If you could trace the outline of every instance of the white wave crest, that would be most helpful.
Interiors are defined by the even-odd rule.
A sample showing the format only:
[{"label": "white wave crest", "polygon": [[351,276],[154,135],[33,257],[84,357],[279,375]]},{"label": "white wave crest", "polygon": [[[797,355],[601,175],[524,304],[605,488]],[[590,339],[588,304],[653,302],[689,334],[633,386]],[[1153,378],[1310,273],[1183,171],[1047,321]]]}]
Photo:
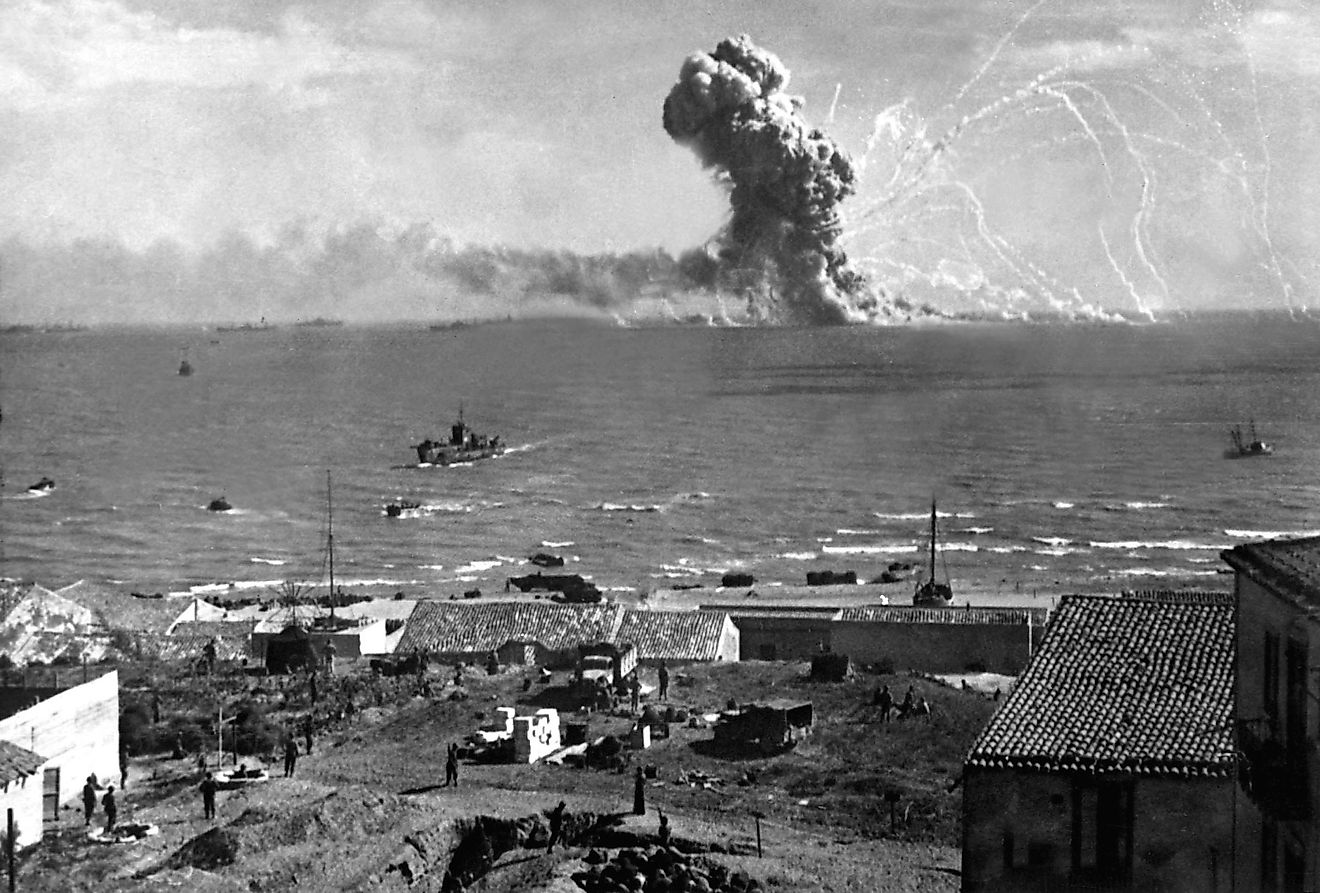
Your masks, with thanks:
[{"label": "white wave crest", "polygon": [[1236,539],[1260,540],[1267,539],[1293,539],[1310,538],[1320,536],[1320,529],[1300,530],[1260,530],[1226,529],[1222,532],[1227,536]]},{"label": "white wave crest", "polygon": [[1088,544],[1093,548],[1130,550],[1151,549],[1186,551],[1211,550],[1221,550],[1230,546],[1223,544],[1202,543],[1184,540],[1142,541],[1131,540],[1127,541],[1092,541]]}]

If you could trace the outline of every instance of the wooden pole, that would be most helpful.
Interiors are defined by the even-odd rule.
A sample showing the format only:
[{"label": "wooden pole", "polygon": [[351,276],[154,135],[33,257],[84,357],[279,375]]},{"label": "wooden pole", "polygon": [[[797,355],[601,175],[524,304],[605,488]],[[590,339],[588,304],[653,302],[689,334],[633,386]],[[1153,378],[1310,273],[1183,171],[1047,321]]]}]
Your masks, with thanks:
[{"label": "wooden pole", "polygon": [[15,893],[16,885],[15,850],[16,849],[14,811],[12,807],[7,809],[7,831],[6,854],[8,869],[8,885],[9,893]]},{"label": "wooden pole", "polygon": [[759,814],[755,816],[755,820],[757,844],[758,858],[763,858],[760,816]]}]

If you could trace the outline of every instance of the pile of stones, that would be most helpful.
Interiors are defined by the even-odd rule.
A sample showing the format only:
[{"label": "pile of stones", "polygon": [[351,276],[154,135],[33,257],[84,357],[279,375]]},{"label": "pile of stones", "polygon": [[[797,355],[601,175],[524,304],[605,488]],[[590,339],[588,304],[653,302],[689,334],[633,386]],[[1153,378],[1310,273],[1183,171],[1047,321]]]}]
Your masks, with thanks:
[{"label": "pile of stones", "polygon": [[611,859],[598,850],[591,850],[585,860],[590,867],[572,875],[572,879],[587,893],[760,893],[762,886],[743,871],[731,871],[724,866],[704,859],[693,859],[670,847],[652,846],[644,848],[623,849]]}]

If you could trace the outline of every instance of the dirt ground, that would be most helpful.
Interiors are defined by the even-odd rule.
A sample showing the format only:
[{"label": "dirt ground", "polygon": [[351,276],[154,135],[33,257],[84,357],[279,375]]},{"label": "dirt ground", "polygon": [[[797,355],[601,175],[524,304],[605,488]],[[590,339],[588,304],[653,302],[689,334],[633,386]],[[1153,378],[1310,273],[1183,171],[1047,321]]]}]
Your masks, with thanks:
[{"label": "dirt ground", "polygon": [[[193,761],[156,756],[134,757],[120,819],[155,824],[160,833],[126,845],[90,843],[80,813],[67,809],[59,831],[20,857],[20,888],[31,892],[188,889],[214,891],[407,889],[399,874],[388,869],[411,851],[405,839],[479,815],[515,818],[546,812],[563,798],[570,813],[630,813],[636,767],[646,767],[646,815],[623,817],[623,828],[654,835],[663,810],[676,837],[726,851],[711,858],[744,870],[765,887],[809,891],[954,891],[959,886],[959,774],[963,757],[995,706],[986,696],[915,678],[864,674],[843,683],[812,682],[805,663],[746,663],[673,667],[667,705],[685,708],[698,722],[671,725],[671,734],[646,750],[623,751],[628,764],[610,771],[546,763],[523,765],[462,761],[458,787],[444,788],[444,749],[494,718],[497,706],[570,708],[566,673],[524,691],[523,673],[469,674],[459,694],[444,670],[432,670],[433,696],[414,698],[401,706],[366,707],[300,758],[293,778],[283,778],[280,765],[270,765],[272,780],[218,797],[218,819],[204,821]],[[700,718],[727,705],[774,698],[811,701],[816,726],[793,750],[774,756],[734,756],[711,751],[712,730]],[[570,847],[546,857],[543,849],[514,850],[473,888],[499,893],[577,890],[568,874],[581,867],[585,849]],[[932,719],[882,722],[870,699],[882,683],[900,700],[910,684],[932,704]],[[563,713],[564,720],[587,722],[589,741],[608,734],[626,735],[633,722],[624,709],[615,715]]]}]

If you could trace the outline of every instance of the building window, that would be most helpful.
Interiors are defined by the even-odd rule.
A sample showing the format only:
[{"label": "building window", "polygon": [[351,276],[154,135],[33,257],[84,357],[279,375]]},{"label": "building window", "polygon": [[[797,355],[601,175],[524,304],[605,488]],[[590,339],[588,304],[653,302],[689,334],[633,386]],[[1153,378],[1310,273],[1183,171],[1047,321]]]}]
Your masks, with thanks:
[{"label": "building window", "polygon": [[1073,791],[1072,867],[1079,880],[1086,879],[1108,884],[1125,882],[1130,876],[1133,839],[1133,784],[1123,782],[1088,782],[1076,782]]},{"label": "building window", "polygon": [[1266,631],[1264,645],[1263,699],[1265,715],[1271,719],[1278,719],[1279,670],[1280,641],[1278,635]]}]

